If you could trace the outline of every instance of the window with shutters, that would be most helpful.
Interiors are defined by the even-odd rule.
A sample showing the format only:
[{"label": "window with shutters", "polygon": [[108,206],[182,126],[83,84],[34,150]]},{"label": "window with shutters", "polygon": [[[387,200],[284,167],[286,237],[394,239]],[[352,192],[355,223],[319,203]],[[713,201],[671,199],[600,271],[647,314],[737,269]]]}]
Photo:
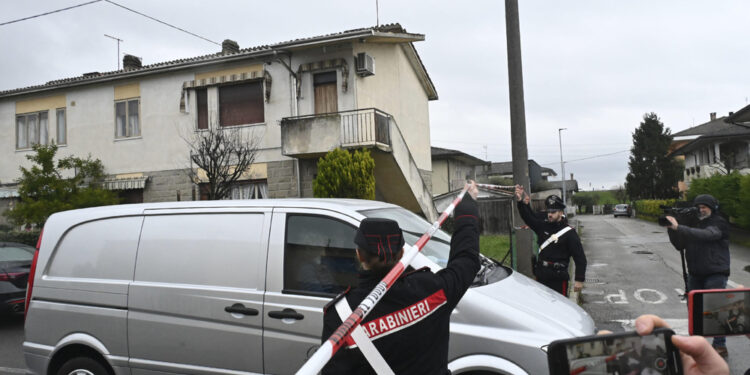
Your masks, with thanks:
[{"label": "window with shutters", "polygon": [[[261,80],[253,82],[233,85],[220,86],[218,90],[219,98],[219,120],[220,126],[234,126],[261,123],[265,122],[264,113],[263,84]],[[199,110],[199,119],[200,117],[200,108]]]}]

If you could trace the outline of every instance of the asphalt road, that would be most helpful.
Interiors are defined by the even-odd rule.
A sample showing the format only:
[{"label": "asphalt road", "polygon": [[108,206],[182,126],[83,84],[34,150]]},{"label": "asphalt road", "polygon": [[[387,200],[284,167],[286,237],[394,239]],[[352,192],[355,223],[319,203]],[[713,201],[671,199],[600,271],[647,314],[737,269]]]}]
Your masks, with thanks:
[{"label": "asphalt road", "polygon": [[[678,297],[684,290],[680,255],[670,244],[665,229],[653,223],[630,218],[614,218],[610,215],[582,215],[577,217],[582,228],[582,239],[588,262],[587,281],[581,295],[584,309],[593,317],[599,329],[607,329],[615,332],[634,329],[633,322],[640,314],[651,313],[664,317],[677,333],[688,334],[687,304]],[[728,337],[727,344],[730,354],[728,361],[733,374],[743,374],[750,366],[750,340],[744,336]],[[750,273],[743,268],[750,266],[750,249],[732,245],[730,285],[741,285],[750,286]]]},{"label": "asphalt road", "polygon": [[4,315],[0,314],[0,374],[9,374],[16,375],[25,373],[25,363],[22,354],[21,346],[23,342],[24,338],[23,324],[24,320],[22,315]]}]

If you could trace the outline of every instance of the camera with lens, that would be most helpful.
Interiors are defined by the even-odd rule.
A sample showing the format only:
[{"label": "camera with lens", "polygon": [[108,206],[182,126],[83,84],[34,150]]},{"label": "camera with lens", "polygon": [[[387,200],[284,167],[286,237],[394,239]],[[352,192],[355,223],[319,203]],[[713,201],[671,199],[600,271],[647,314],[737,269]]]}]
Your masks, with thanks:
[{"label": "camera with lens", "polygon": [[698,222],[699,214],[699,209],[695,207],[689,202],[678,202],[678,207],[660,206],[664,213],[658,219],[658,225],[666,227],[672,225],[666,218],[666,216],[671,216],[675,218],[680,225],[694,226]]}]

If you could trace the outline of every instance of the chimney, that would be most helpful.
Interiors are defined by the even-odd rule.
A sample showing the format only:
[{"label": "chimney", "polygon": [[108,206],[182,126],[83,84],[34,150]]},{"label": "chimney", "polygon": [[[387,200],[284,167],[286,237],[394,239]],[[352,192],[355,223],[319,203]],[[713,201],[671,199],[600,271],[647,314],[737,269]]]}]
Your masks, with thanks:
[{"label": "chimney", "polygon": [[731,116],[735,113],[731,111],[730,111],[728,114],[728,116]]},{"label": "chimney", "polygon": [[141,59],[135,56],[129,54],[125,54],[123,58],[123,68],[125,71],[137,69],[142,68]]},{"label": "chimney", "polygon": [[712,121],[716,120],[716,112],[711,112],[710,115],[710,120]]},{"label": "chimney", "polygon": [[229,39],[225,39],[222,43],[222,54],[231,54],[238,53],[239,51],[239,46],[237,42]]},{"label": "chimney", "polygon": [[570,173],[570,180],[574,180],[574,174],[572,173]]}]

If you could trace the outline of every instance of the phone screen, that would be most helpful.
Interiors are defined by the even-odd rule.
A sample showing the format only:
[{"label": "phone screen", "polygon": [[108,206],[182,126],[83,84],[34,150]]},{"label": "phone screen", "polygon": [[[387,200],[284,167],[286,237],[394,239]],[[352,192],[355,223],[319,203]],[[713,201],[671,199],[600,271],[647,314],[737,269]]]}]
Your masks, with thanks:
[{"label": "phone screen", "polygon": [[705,336],[743,335],[750,334],[750,289],[721,289],[719,290],[694,290],[689,293],[689,321],[690,334]]},{"label": "phone screen", "polygon": [[590,336],[553,342],[549,347],[548,358],[551,375],[638,374],[681,374],[681,364],[678,351],[671,343],[672,331],[667,329],[657,329],[651,335],[641,336],[634,332],[618,334]]}]

